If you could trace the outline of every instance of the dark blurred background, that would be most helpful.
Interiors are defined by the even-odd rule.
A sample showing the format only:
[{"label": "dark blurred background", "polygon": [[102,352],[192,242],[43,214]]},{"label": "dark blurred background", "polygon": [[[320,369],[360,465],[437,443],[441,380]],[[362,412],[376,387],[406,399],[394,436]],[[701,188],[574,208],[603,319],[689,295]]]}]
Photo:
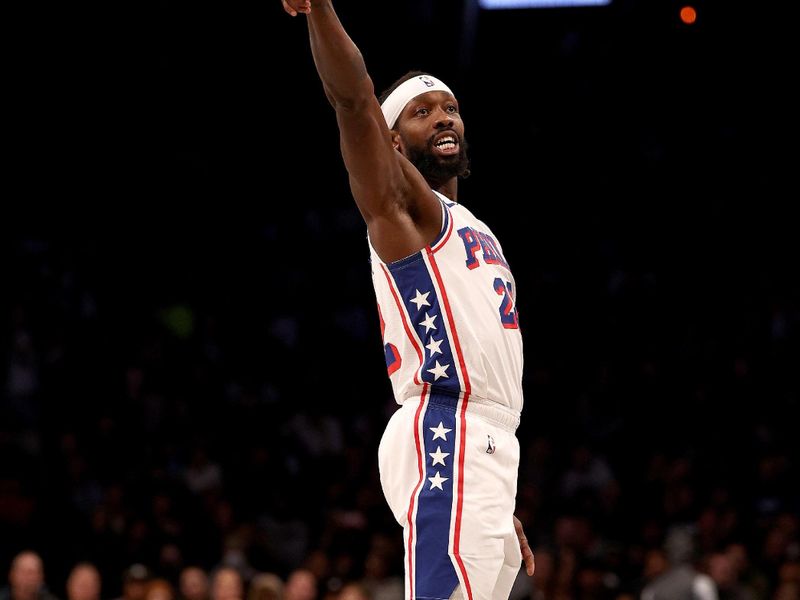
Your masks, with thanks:
[{"label": "dark blurred background", "polygon": [[[319,597],[333,600],[344,581],[368,581],[373,600],[391,599],[402,571],[402,533],[385,506],[377,479],[376,444],[394,405],[382,355],[364,226],[349,194],[334,118],[312,64],[304,17],[290,18],[277,2],[164,1],[140,4],[27,6],[15,21],[10,64],[7,210],[3,219],[2,388],[0,395],[0,571],[24,548],[42,555],[48,588],[66,600],[66,576],[80,559],[100,567],[104,600],[121,595],[123,570],[138,562],[175,585],[184,566],[197,564],[208,573],[233,564],[247,585],[259,571],[287,578],[298,568],[313,571]],[[681,22],[679,1],[613,0],[608,6],[490,11],[456,0],[337,3],[340,18],[363,53],[378,93],[409,69],[426,69],[448,82],[459,98],[472,158],[472,176],[460,184],[459,198],[493,228],[515,273],[526,354],[518,509],[540,561],[534,581],[520,577],[516,599],[638,599],[646,585],[676,565],[675,539],[688,539],[693,569],[712,578],[721,598],[788,600],[800,589],[799,403],[800,317],[797,228],[790,214],[796,195],[796,35],[781,3],[696,2],[697,22]]]}]

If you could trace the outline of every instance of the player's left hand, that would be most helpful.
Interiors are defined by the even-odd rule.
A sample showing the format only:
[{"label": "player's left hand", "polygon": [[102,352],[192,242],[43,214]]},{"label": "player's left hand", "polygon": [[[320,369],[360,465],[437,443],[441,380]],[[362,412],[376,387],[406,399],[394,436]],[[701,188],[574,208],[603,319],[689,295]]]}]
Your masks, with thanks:
[{"label": "player's left hand", "polygon": [[534,554],[529,544],[521,522],[514,514],[513,518],[515,530],[520,544],[520,548],[527,575],[529,576],[533,576],[535,569],[535,561]]}]

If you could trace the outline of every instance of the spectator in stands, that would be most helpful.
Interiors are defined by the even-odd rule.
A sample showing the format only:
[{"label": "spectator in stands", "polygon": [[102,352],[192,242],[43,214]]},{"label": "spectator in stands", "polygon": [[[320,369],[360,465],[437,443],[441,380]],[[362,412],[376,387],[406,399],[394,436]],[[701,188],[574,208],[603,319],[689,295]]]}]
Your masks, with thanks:
[{"label": "spectator in stands", "polygon": [[263,572],[255,575],[250,581],[248,589],[247,600],[282,600],[283,596],[284,582],[277,574],[270,572]]},{"label": "spectator in stands", "polygon": [[338,596],[338,600],[373,600],[368,590],[362,585],[358,583],[352,582],[344,585],[340,591]]},{"label": "spectator in stands", "polygon": [[215,570],[211,576],[211,600],[244,600],[245,588],[245,583],[243,578],[239,571],[235,568],[230,566],[221,566]]},{"label": "spectator in stands", "polygon": [[319,595],[319,583],[316,577],[310,570],[303,568],[299,568],[292,571],[288,576],[284,590],[284,600],[316,600]]},{"label": "spectator in stands", "polygon": [[681,598],[696,600],[719,600],[718,589],[712,578],[698,570],[695,565],[695,549],[692,530],[677,526],[668,535],[665,545],[666,552],[670,565],[664,573],[657,577],[642,590],[641,600],[675,600]]},{"label": "spectator in stands", "polygon": [[210,582],[209,577],[206,571],[200,567],[195,565],[190,565],[183,568],[179,574],[178,589],[179,596],[181,600],[209,600],[210,596]]},{"label": "spectator in stands", "polygon": [[0,591],[0,600],[57,600],[54,594],[49,591],[45,582],[45,576],[42,558],[35,550],[23,550],[13,558],[8,576],[8,585]]},{"label": "spectator in stands", "polygon": [[723,552],[716,552],[711,554],[708,561],[708,571],[718,590],[720,600],[756,600],[755,595],[747,588],[740,583],[738,576],[738,572],[733,558],[730,554]]},{"label": "spectator in stands", "polygon": [[78,562],[70,571],[67,578],[65,586],[67,600],[101,600],[102,584],[102,578],[99,570],[92,562]]},{"label": "spectator in stands", "polygon": [[168,580],[164,578],[155,578],[148,582],[144,600],[176,600],[176,593],[173,584]]},{"label": "spectator in stands", "polygon": [[145,600],[148,584],[152,578],[151,570],[142,563],[134,563],[127,568],[123,573],[122,580],[122,595],[116,600]]}]

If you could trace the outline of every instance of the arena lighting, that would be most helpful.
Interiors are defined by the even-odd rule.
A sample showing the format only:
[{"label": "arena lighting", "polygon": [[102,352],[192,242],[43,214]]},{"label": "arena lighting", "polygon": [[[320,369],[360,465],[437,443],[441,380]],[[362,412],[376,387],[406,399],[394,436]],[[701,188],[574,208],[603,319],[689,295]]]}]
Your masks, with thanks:
[{"label": "arena lighting", "polygon": [[598,6],[611,4],[611,0],[479,0],[479,4],[481,8],[490,10],[497,9],[536,8],[570,7],[575,6]]}]

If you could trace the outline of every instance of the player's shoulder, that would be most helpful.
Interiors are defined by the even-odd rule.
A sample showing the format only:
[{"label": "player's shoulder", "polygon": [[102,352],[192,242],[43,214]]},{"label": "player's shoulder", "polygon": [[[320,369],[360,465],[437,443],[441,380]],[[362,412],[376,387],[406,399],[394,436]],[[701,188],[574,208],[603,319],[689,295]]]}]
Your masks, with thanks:
[{"label": "player's shoulder", "polygon": [[458,203],[450,199],[445,195],[437,190],[431,189],[443,205],[450,208],[460,205]]}]

